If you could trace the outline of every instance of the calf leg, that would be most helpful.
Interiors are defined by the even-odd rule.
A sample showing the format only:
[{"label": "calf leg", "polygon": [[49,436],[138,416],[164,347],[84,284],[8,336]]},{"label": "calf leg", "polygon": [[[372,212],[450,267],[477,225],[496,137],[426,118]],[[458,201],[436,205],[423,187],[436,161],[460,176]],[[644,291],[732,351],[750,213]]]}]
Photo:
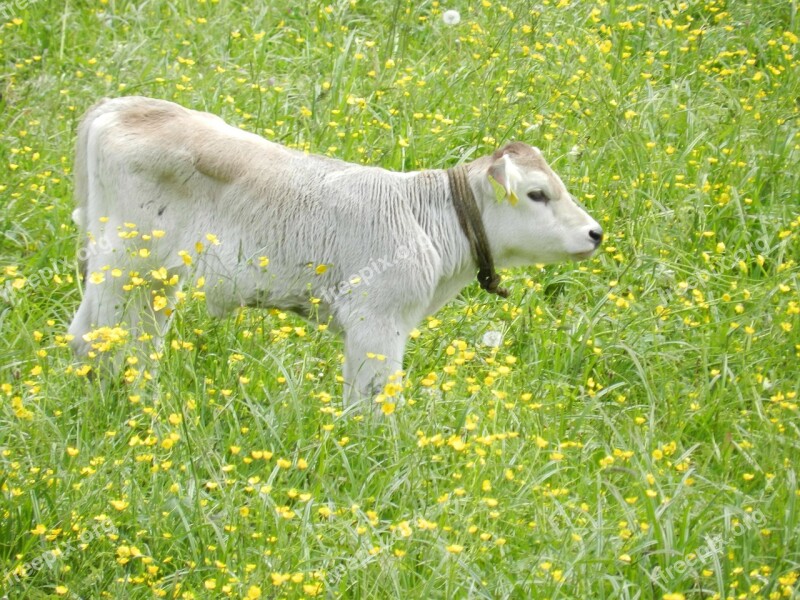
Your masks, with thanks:
[{"label": "calf leg", "polygon": [[130,329],[123,323],[125,310],[123,304],[128,301],[117,282],[107,282],[96,283],[86,280],[83,300],[68,330],[72,337],[71,344],[77,355],[96,358],[102,367],[114,373],[118,371],[123,358],[123,351],[130,340]]},{"label": "calf leg", "polygon": [[344,397],[345,407],[356,402],[371,402],[377,394],[381,393],[390,376],[401,370],[405,346],[410,329],[391,319],[364,320],[345,328],[344,337],[345,352],[344,377]]},{"label": "calf leg", "polygon": [[147,348],[160,349],[177,289],[177,285],[165,285],[164,281],[154,281],[150,273],[142,272],[133,278],[127,268],[122,275],[115,277],[111,269],[103,269],[103,265],[113,264],[113,255],[91,257],[89,264],[83,299],[69,328],[72,346],[77,355],[97,357],[103,365],[113,372],[118,372],[126,350],[143,351]]}]

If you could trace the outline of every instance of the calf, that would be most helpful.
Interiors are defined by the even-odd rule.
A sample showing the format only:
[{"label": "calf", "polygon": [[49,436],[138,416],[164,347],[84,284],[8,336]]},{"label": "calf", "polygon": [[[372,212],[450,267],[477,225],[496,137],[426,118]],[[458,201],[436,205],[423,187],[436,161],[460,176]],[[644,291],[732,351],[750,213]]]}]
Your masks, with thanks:
[{"label": "calf", "polygon": [[[109,338],[159,345],[182,282],[202,283],[210,315],[221,317],[241,306],[277,307],[327,321],[343,334],[345,399],[366,398],[381,391],[390,374],[400,370],[409,331],[458,293],[477,274],[482,288],[503,295],[494,264],[507,267],[589,258],[602,240],[602,228],[577,204],[537,149],[515,141],[490,155],[451,169],[400,173],[302,153],[228,125],[218,117],[164,101],[140,97],[126,97],[99,102],[87,112],[79,126],[75,168],[76,222],[86,235],[84,297],[69,329],[76,353],[93,356],[113,346]],[[119,357],[108,359],[113,367],[119,367]]]}]

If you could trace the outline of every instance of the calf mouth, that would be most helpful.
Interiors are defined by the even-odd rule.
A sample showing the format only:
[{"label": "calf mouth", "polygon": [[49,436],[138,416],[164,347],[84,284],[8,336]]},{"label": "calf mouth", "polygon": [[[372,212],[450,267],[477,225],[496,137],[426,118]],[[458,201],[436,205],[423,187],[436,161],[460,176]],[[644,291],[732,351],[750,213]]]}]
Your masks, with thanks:
[{"label": "calf mouth", "polygon": [[586,251],[573,253],[569,256],[571,260],[579,261],[588,259],[592,257],[596,252],[597,248],[593,248],[593,249]]}]

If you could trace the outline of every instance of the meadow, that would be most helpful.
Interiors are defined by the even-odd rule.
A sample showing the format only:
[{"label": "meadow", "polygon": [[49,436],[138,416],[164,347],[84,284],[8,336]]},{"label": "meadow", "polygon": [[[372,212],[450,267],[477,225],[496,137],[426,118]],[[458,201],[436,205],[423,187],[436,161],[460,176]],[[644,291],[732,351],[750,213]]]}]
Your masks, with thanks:
[{"label": "meadow", "polygon": [[[800,17],[796,0],[527,1],[278,0],[11,0],[0,4],[0,485],[0,598],[557,598],[762,599],[797,598],[800,569],[800,417]],[[77,121],[98,98],[131,94],[163,98],[218,114],[238,126],[295,148],[398,170],[451,167],[517,139],[537,146],[608,235],[597,255],[587,262],[504,271],[508,300],[486,294],[474,284],[415,331],[406,355],[405,402],[392,402],[384,417],[341,413],[341,342],[321,326],[277,310],[242,310],[226,321],[208,318],[200,289],[187,289],[156,370],[131,358],[121,381],[104,388],[70,352],[65,333],[83,288],[75,256],[83,241],[72,222],[72,156]]]}]

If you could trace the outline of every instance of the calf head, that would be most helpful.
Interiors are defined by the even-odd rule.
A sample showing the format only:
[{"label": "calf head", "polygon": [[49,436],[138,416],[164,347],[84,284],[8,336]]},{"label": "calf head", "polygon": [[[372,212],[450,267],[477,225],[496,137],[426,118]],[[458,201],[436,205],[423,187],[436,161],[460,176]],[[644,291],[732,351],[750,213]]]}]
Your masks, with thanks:
[{"label": "calf head", "polygon": [[603,231],[600,225],[578,205],[559,177],[549,166],[538,149],[519,142],[513,142],[500,149],[490,157],[476,161],[471,181],[483,199],[483,215],[486,232],[497,264],[502,267],[521,266],[539,263],[543,264],[589,258],[603,240]]}]

